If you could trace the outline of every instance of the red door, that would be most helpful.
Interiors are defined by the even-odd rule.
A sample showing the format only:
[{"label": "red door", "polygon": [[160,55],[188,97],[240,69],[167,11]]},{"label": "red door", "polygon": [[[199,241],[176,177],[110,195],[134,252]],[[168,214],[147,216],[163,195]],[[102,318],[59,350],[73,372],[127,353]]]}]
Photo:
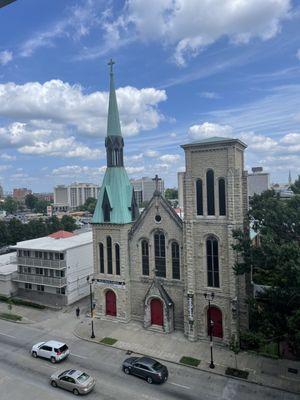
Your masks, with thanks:
[{"label": "red door", "polygon": [[106,315],[116,316],[116,296],[114,292],[110,290],[106,292]]},{"label": "red door", "polygon": [[154,325],[158,325],[163,326],[163,307],[162,302],[158,299],[152,299],[151,302],[150,307],[151,305],[151,324]]},{"label": "red door", "polygon": [[209,310],[207,311],[208,331],[208,335],[210,335],[209,324],[210,319],[212,322],[212,336],[216,337],[223,338],[222,319],[222,314],[220,310],[216,307],[210,307],[210,317],[209,314]]}]

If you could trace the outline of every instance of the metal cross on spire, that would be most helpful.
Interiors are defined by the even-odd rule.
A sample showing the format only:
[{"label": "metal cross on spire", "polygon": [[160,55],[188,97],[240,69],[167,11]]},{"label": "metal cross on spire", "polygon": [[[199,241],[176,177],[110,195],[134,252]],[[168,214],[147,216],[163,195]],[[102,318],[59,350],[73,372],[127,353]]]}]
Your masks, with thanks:
[{"label": "metal cross on spire", "polygon": [[110,62],[109,60],[108,64],[110,67],[110,73],[113,74],[113,65],[116,63],[112,60],[114,59],[110,59]]},{"label": "metal cross on spire", "polygon": [[163,180],[162,179],[158,177],[157,173],[155,176],[156,177],[151,180],[155,181],[155,191],[159,192],[159,181]]}]

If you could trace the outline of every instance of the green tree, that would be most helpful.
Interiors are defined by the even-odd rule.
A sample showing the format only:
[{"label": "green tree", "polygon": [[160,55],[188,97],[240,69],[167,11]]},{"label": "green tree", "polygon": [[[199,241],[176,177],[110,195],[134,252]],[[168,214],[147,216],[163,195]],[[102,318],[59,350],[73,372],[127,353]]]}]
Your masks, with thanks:
[{"label": "green tree", "polygon": [[38,201],[38,198],[35,196],[31,194],[27,194],[29,195],[26,195],[25,199],[25,203],[26,207],[30,209],[30,210],[34,210]]},{"label": "green tree", "polygon": [[22,241],[26,239],[26,229],[24,224],[19,220],[15,218],[12,218],[8,223],[7,230],[8,228],[9,240],[9,244],[15,244],[20,241]]},{"label": "green tree", "polygon": [[165,191],[165,198],[170,200],[173,199],[178,199],[178,190],[175,188],[167,188]]},{"label": "green tree", "polygon": [[47,236],[48,233],[46,224],[45,223],[42,219],[35,219],[35,220],[28,221],[30,222],[26,225],[26,233],[27,239],[31,239],[40,237]]},{"label": "green tree", "polygon": [[47,210],[47,206],[51,204],[51,203],[45,200],[38,200],[35,205],[35,212],[40,213],[46,214]]},{"label": "green tree", "polygon": [[46,223],[47,227],[47,233],[50,234],[58,231],[62,229],[63,229],[63,227],[60,221],[56,216],[53,216],[49,218]]},{"label": "green tree", "polygon": [[300,194],[300,175],[298,178],[291,187],[292,191],[296,194]]},{"label": "green tree", "polygon": [[5,246],[9,244],[9,233],[8,231],[6,222],[2,221],[0,221],[0,247],[1,247]]},{"label": "green tree", "polygon": [[90,197],[89,196],[86,201],[83,207],[85,208],[83,209],[91,213],[92,214],[93,214],[96,206],[97,200],[97,199]]},{"label": "green tree", "polygon": [[61,220],[61,223],[63,227],[63,230],[67,231],[72,232],[77,228],[75,220],[73,217],[66,215],[64,215]]},{"label": "green tree", "polygon": [[234,269],[237,274],[242,274],[252,272],[254,283],[267,285],[261,295],[250,303],[251,318],[252,324],[251,328],[255,331],[262,334],[266,339],[273,339],[279,342],[287,336],[289,341],[291,337],[289,329],[290,318],[294,316],[300,305],[300,248],[299,244],[300,232],[300,195],[287,200],[282,200],[272,191],[267,191],[259,196],[254,196],[249,213],[249,220],[252,221],[253,228],[259,236],[259,246],[250,240],[248,232],[240,231],[233,232],[237,243],[232,247],[243,257],[238,257]]},{"label": "green tree", "polygon": [[3,205],[3,209],[9,213],[12,214],[16,213],[17,209],[18,209],[18,205],[17,201],[12,198],[11,196],[7,196]]}]

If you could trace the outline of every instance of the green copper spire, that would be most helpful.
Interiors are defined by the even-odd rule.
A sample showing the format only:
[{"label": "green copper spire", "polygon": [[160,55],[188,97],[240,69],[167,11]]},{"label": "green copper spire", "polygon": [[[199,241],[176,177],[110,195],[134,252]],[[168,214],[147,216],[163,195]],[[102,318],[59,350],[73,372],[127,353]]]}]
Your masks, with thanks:
[{"label": "green copper spire", "polygon": [[121,136],[121,130],[119,116],[118,108],[115,90],[114,79],[113,69],[113,65],[115,62],[111,59],[108,64],[110,67],[110,84],[109,105],[108,111],[107,132],[107,136]]}]

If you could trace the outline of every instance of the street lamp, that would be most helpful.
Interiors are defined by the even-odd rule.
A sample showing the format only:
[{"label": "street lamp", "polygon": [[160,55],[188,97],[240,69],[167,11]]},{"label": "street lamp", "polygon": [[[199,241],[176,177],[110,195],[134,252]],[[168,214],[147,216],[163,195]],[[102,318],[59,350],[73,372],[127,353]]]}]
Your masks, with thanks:
[{"label": "street lamp", "polygon": [[89,276],[87,276],[87,282],[89,283],[90,287],[90,301],[91,319],[91,328],[92,326],[91,338],[95,338],[94,328],[93,317],[93,300],[92,285],[94,281],[94,279],[91,279],[91,281]]},{"label": "street lamp", "polygon": [[213,292],[209,294],[208,293],[204,293],[204,296],[205,298],[208,302],[208,324],[210,339],[210,345],[211,361],[209,366],[211,369],[215,368],[215,366],[213,360],[213,342],[212,338],[213,330],[214,323],[211,318],[211,300],[212,302],[214,298],[214,294]]}]

